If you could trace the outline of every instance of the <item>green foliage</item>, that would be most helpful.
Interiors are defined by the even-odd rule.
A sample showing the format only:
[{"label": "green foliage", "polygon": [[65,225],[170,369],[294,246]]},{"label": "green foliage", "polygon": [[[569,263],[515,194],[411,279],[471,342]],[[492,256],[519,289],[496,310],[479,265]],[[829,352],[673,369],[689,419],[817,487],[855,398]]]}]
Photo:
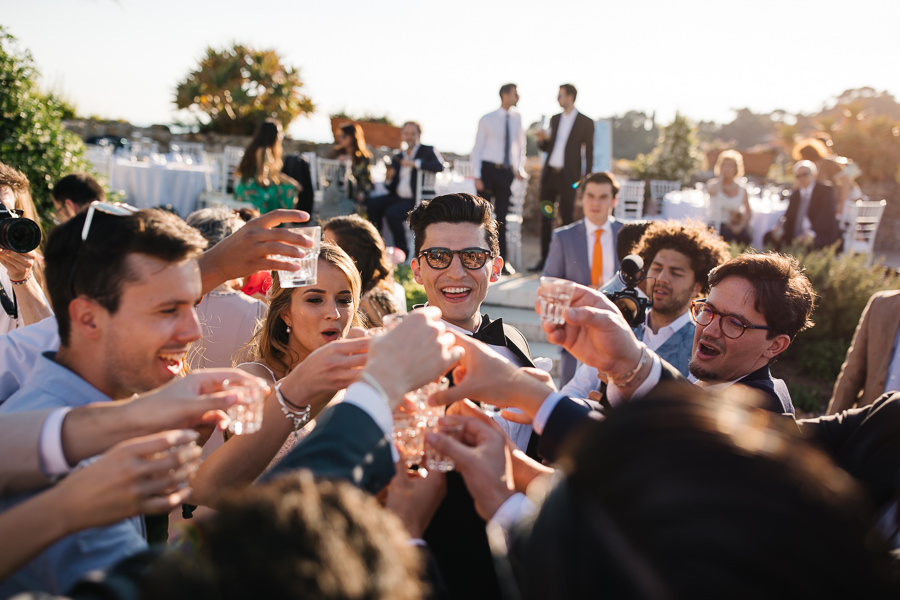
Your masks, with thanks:
[{"label": "green foliage", "polygon": [[310,98],[301,92],[303,85],[298,69],[282,64],[280,56],[273,50],[261,50],[238,44],[218,51],[210,47],[196,69],[177,85],[175,103],[178,108],[192,110],[202,130],[230,134],[252,135],[258,124],[267,118],[276,118],[285,129],[299,115],[313,112],[314,106]]},{"label": "green foliage", "polygon": [[628,111],[624,115],[611,117],[612,131],[613,157],[633,160],[640,154],[645,154],[652,151],[660,133],[653,116],[649,116],[643,112],[637,111]]},{"label": "green foliage", "polygon": [[72,107],[52,95],[42,93],[36,85],[39,75],[28,52],[19,50],[13,37],[0,26],[0,161],[21,170],[28,178],[32,188],[32,195],[40,215],[46,222],[53,208],[50,191],[58,179],[68,173],[89,170],[89,164],[84,157],[84,144],[78,136],[64,129],[61,120],[72,112]]},{"label": "green foliage", "polygon": [[414,305],[424,304],[427,300],[424,288],[414,280],[410,265],[400,265],[395,268],[394,275],[395,279],[402,285],[406,293],[407,309],[411,310]]},{"label": "green foliage", "polygon": [[846,355],[861,314],[871,295],[880,290],[900,288],[900,276],[890,272],[880,265],[866,266],[867,257],[863,255],[835,255],[834,250],[810,250],[792,248],[787,251],[798,259],[818,296],[813,318],[815,325],[810,329],[800,333],[778,360],[775,367],[776,374],[783,377],[785,371],[797,373],[799,377],[789,377],[787,381],[795,402],[798,396],[804,403],[803,410],[811,410],[824,408]]},{"label": "green foliage", "polygon": [[344,111],[340,111],[329,115],[333,119],[345,119],[356,122],[364,122],[375,123],[393,126],[398,126],[388,115],[374,115],[370,113],[366,113],[361,116],[354,116]]},{"label": "green foliage", "polygon": [[693,173],[701,164],[701,159],[695,127],[688,119],[677,112],[673,122],[664,128],[655,148],[649,155],[643,154],[639,155],[633,164],[633,169],[637,178],[642,179],[658,179],[674,181],[679,181],[684,185],[688,184]]}]

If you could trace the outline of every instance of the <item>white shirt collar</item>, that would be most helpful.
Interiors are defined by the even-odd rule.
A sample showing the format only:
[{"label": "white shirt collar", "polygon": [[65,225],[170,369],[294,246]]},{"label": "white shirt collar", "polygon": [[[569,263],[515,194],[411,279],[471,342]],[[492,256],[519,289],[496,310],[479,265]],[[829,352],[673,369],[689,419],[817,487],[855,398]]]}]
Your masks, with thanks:
[{"label": "white shirt collar", "polygon": [[584,223],[586,228],[586,232],[590,240],[596,235],[595,233],[598,229],[602,229],[607,236],[611,233],[611,222],[615,219],[610,215],[602,226],[598,227],[586,217],[583,218]]},{"label": "white shirt collar", "polygon": [[[686,311],[669,324],[660,328],[656,335],[662,334],[665,331],[670,332],[673,334],[689,323],[691,322],[690,307]],[[646,316],[644,325],[646,329],[652,331],[650,328],[650,313],[649,310]]]}]

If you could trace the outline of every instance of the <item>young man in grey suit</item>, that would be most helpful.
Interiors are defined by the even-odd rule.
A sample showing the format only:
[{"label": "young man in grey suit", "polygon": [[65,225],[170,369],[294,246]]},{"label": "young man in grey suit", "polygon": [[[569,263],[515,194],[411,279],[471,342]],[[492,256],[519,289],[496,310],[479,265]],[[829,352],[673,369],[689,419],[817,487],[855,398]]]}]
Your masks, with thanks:
[{"label": "young man in grey suit", "polygon": [[[583,285],[600,287],[615,274],[618,268],[616,249],[619,231],[623,225],[610,216],[620,187],[611,172],[600,172],[586,176],[579,184],[584,214],[584,219],[554,230],[542,275],[572,280]],[[566,350],[561,349],[560,380],[563,385],[575,374],[577,362]]]},{"label": "young man in grey suit", "polygon": [[[708,227],[698,222],[658,221],[650,224],[634,250],[644,261],[647,271],[645,290],[653,302],[644,322],[633,329],[636,337],[687,378],[695,330],[690,313],[692,300],[709,293],[708,276],[710,271],[730,258],[728,245]],[[572,379],[562,390],[573,397],[586,398],[589,392],[599,389],[599,381],[596,369],[582,364]]]}]

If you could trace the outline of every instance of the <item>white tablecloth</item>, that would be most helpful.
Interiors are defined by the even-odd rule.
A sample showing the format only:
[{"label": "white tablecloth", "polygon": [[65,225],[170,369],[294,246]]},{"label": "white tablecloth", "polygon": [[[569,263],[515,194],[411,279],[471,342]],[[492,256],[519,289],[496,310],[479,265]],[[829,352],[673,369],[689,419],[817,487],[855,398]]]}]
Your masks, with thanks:
[{"label": "white tablecloth", "polygon": [[183,163],[172,163],[162,164],[118,158],[110,166],[109,180],[111,189],[124,191],[128,198],[128,202],[139,208],[148,208],[166,205],[172,205],[181,217],[185,217],[196,209],[198,197],[207,187],[207,175],[212,172],[208,165],[187,165]]},{"label": "white tablecloth", "polygon": [[[709,214],[709,201],[708,194],[701,190],[685,190],[671,192],[665,195],[661,213],[663,218],[680,220],[690,218],[704,222],[708,222]],[[755,195],[750,195],[749,200],[752,212],[750,224],[753,230],[753,238],[752,243],[755,248],[761,249],[763,245],[763,236],[773,228],[786,211],[788,202],[765,192],[762,197]]]}]

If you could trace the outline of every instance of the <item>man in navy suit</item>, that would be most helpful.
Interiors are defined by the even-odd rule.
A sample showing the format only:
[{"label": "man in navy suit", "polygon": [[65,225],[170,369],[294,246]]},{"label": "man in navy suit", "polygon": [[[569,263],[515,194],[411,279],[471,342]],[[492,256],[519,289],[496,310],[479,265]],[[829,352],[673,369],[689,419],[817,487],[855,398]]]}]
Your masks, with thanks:
[{"label": "man in navy suit", "polygon": [[781,243],[788,246],[792,243],[811,244],[816,248],[823,248],[837,242],[840,236],[835,191],[833,187],[816,181],[817,169],[815,162],[803,160],[795,164],[793,170],[797,184],[791,195],[789,206],[785,214]]},{"label": "man in navy suit", "polygon": [[[730,258],[728,245],[713,231],[704,224],[671,220],[651,222],[633,251],[643,259],[647,275],[645,290],[652,301],[644,322],[633,329],[636,337],[683,375],[688,376],[688,367],[691,356],[695,330],[690,311],[692,300],[709,293],[708,276],[710,271]],[[600,382],[596,369],[587,365],[580,365],[574,377],[563,387],[563,392],[574,397],[587,398],[590,391],[598,390]]]},{"label": "man in navy suit", "polygon": [[418,122],[409,121],[403,124],[402,139],[407,148],[393,156],[387,179],[387,194],[370,198],[367,202],[368,218],[381,232],[382,222],[386,217],[393,239],[393,245],[408,255],[409,251],[405,231],[403,226],[408,213],[414,208],[417,192],[419,170],[437,173],[443,170],[443,158],[433,147],[420,144],[421,128]]},{"label": "man in navy suit", "polygon": [[558,101],[563,112],[552,117],[549,139],[543,129],[538,132],[538,147],[548,155],[541,175],[541,206],[543,218],[541,224],[541,262],[530,270],[536,272],[541,271],[548,255],[554,221],[558,210],[563,226],[574,221],[575,195],[574,184],[592,170],[593,154],[594,124],[592,120],[575,109],[576,89],[572,84],[564,84],[559,88]]},{"label": "man in navy suit", "polygon": [[[543,270],[542,275],[572,280],[583,285],[599,287],[614,275],[618,268],[618,263],[616,251],[618,234],[623,225],[610,215],[615,204],[619,186],[613,174],[606,172],[600,172],[586,176],[578,186],[581,194],[584,216],[582,220],[555,230]],[[571,379],[578,363],[565,349],[561,349],[560,381],[564,384]],[[600,233],[600,251],[595,248],[596,237]]]}]

